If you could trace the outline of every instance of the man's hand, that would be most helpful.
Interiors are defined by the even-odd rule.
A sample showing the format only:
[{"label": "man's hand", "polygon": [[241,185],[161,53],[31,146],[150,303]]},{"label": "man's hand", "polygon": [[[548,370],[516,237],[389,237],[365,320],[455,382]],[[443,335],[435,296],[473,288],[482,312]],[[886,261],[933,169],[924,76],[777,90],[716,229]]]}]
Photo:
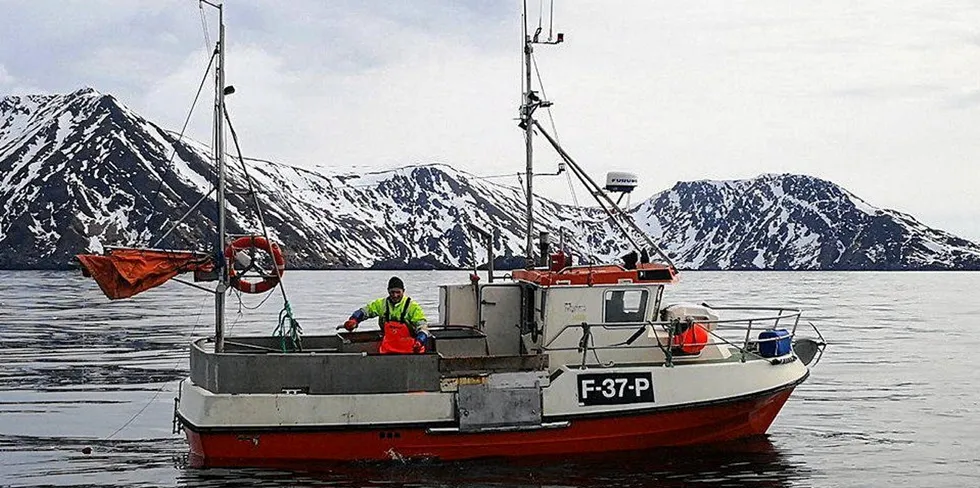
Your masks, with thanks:
[{"label": "man's hand", "polygon": [[419,331],[415,337],[415,342],[413,346],[413,353],[419,353],[424,351],[428,336],[424,331]]},{"label": "man's hand", "polygon": [[344,328],[348,331],[353,331],[358,325],[358,323],[356,319],[350,318],[343,324]]}]

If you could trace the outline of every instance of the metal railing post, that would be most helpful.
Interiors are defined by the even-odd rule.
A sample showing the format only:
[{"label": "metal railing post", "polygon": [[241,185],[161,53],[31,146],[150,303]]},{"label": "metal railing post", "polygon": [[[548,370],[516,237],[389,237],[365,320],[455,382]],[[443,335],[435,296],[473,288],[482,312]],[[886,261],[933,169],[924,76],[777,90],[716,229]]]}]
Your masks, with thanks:
[{"label": "metal railing post", "polygon": [[741,351],[741,362],[746,362],[746,356],[748,345],[751,335],[753,320],[749,318],[745,337]]}]

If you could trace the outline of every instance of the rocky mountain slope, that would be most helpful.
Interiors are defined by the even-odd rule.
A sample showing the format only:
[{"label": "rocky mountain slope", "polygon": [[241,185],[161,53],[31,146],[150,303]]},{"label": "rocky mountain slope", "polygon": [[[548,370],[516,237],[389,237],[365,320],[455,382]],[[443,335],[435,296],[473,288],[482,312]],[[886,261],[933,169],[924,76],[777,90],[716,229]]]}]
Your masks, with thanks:
[{"label": "rocky mountain slope", "polygon": [[[61,269],[71,266],[73,254],[86,251],[100,252],[106,245],[135,245],[206,250],[214,245],[214,173],[207,149],[163,129],[123,106],[114,97],[87,88],[67,95],[0,97],[0,269]],[[266,161],[229,159],[229,233],[242,234],[259,231],[243,171],[252,176],[271,236],[285,247],[291,268],[370,267],[466,267],[485,260],[486,252],[467,232],[468,223],[496,232],[496,253],[504,263],[520,264],[523,245],[523,197],[521,189],[493,183],[443,164],[426,164],[366,175],[329,175]],[[751,180],[682,182],[629,209],[639,225],[664,247],[682,269],[980,269],[980,245],[923,225],[907,214],[876,208],[829,181],[801,175],[764,175]],[[573,207],[538,198],[535,219],[555,237],[562,228],[571,252],[594,260],[614,258],[628,251],[601,211],[591,207]],[[159,243],[158,238],[186,212],[189,216]]]}]

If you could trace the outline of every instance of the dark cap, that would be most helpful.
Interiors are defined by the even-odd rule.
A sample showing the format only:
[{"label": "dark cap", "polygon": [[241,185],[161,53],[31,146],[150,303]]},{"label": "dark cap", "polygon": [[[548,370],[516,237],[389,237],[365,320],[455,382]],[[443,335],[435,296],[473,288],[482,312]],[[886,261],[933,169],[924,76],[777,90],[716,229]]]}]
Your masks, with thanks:
[{"label": "dark cap", "polygon": [[389,281],[388,280],[388,285],[387,289],[390,290],[395,289],[399,289],[404,290],[404,283],[400,278],[396,277],[391,277]]}]

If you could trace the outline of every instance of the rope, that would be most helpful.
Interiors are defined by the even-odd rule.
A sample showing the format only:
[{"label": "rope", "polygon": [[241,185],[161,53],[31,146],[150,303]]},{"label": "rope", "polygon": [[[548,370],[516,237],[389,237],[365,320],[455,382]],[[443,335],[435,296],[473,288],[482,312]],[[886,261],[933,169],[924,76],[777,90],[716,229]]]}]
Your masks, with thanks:
[{"label": "rope", "polygon": [[[303,329],[293,316],[290,304],[287,300],[279,315],[279,322],[273,334],[275,337],[279,337],[281,350],[284,354],[290,350],[301,350],[301,340],[300,336]],[[286,324],[287,319],[289,323],[287,332]],[[287,348],[287,338],[290,342]]]},{"label": "rope", "polygon": [[[102,440],[110,440],[134,421],[152,404],[167,385],[166,381],[164,384],[159,387],[149,401],[135,414],[121,426]],[[200,322],[203,310],[207,297],[205,297],[201,302],[197,318],[193,327],[185,336],[183,342],[187,342],[190,337],[194,333]],[[176,370],[179,365],[183,360],[181,357],[169,370]]]},{"label": "rope", "polygon": [[[278,285],[284,302],[284,307],[280,312],[279,324],[274,332],[274,336],[280,337],[280,343],[284,352],[286,352],[286,336],[290,339],[291,350],[301,350],[301,342],[300,337],[302,329],[292,312],[281,273],[278,266],[273,266],[279,281]],[[271,242],[253,181],[250,175],[242,153],[237,135],[232,123],[227,107],[225,107],[224,116],[233,140],[241,167],[252,198],[256,213],[263,235],[267,241]],[[287,334],[285,326],[287,319],[289,323],[289,329]]]},{"label": "rope", "polygon": [[257,310],[262,307],[267,300],[274,294],[275,290],[270,290],[266,295],[258,304],[253,307],[244,304],[242,299],[243,293],[235,288],[235,290],[239,300],[239,308],[247,310]]}]

